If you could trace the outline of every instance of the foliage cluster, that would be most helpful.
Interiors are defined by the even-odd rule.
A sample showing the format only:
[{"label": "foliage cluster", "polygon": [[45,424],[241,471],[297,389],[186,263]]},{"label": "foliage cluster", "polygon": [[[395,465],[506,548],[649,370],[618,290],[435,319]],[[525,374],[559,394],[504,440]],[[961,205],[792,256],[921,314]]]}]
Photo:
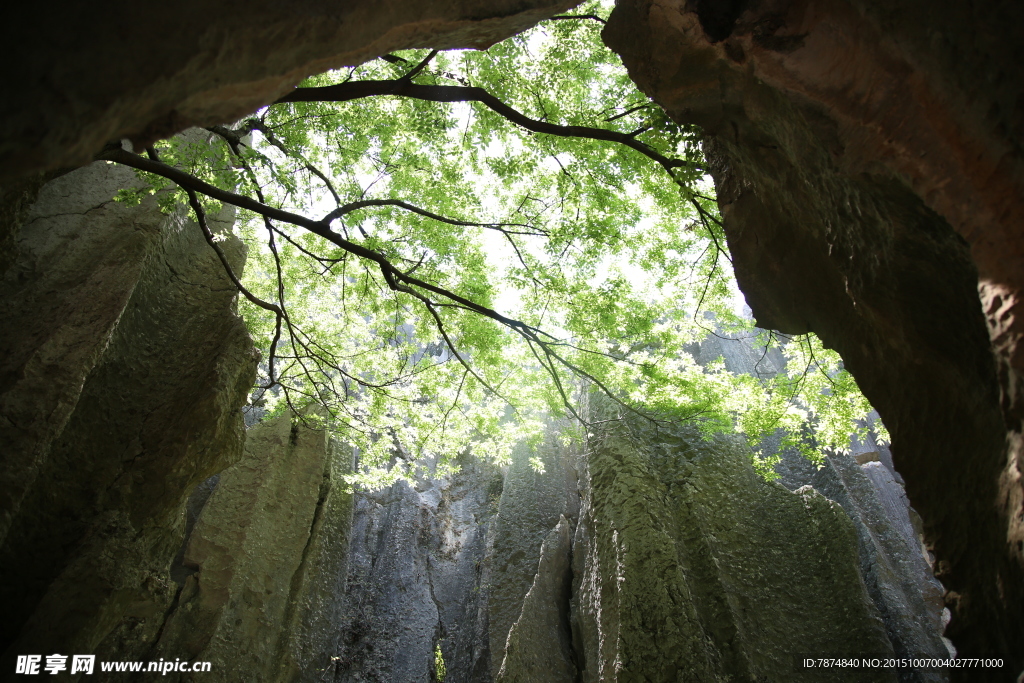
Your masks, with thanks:
[{"label": "foliage cluster", "polygon": [[[444,474],[467,448],[481,457],[504,462],[516,441],[539,441],[546,414],[569,412],[585,430],[586,416],[575,414],[580,392],[597,388],[611,396],[622,412],[638,412],[657,420],[694,420],[706,434],[736,429],[756,443],[778,430],[813,458],[821,447],[844,447],[853,421],[870,409],[837,357],[812,337],[787,339],[757,330],[735,310],[737,297],[712,187],[704,175],[699,129],[676,125],[638,90],[600,38],[599,21],[559,18],[483,51],[404,51],[360,66],[310,77],[296,93],[232,129],[214,127],[212,141],[170,140],[156,156],[206,186],[176,178],[180,189],[162,194],[163,202],[186,201],[199,213],[220,199],[240,206],[240,234],[250,248],[240,308],[265,359],[256,400],[272,411],[318,404],[325,424],[359,449],[362,470],[352,481],[375,488],[414,474],[429,461]],[[788,372],[760,377],[731,374],[721,362],[701,367],[692,350],[709,334],[760,337],[761,346],[782,348],[790,359]],[[151,191],[172,175],[138,162]],[[772,461],[756,456],[755,465],[769,477]],[[577,14],[604,13],[599,3],[587,3]],[[283,214],[322,217],[291,224]],[[200,198],[207,185],[231,191]]]}]

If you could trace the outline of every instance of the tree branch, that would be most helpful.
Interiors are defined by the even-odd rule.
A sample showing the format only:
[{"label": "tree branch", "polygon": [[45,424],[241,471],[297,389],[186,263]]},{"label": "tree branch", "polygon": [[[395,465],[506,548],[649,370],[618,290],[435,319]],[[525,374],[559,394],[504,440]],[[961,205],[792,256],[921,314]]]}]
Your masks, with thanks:
[{"label": "tree branch", "polygon": [[429,63],[440,51],[435,49],[430,52],[423,60],[407,73],[401,77],[401,80],[410,81],[424,69]]},{"label": "tree branch", "polygon": [[516,331],[541,332],[522,322],[505,316],[492,309],[472,301],[449,290],[411,276],[397,268],[385,255],[344,238],[332,230],[327,223],[311,219],[282,209],[271,207],[250,198],[213,186],[181,170],[118,148],[109,148],[102,151],[96,158],[115,162],[164,177],[176,183],[184,189],[202,193],[212,198],[253,212],[270,219],[278,220],[304,228],[356,256],[375,263],[398,282],[423,289],[460,304],[473,311]]},{"label": "tree branch", "polygon": [[[205,211],[195,192],[187,188],[183,188],[189,198],[189,202],[196,216],[198,224],[208,244],[213,248],[230,280],[234,283],[237,289],[253,304],[272,312],[280,316],[282,311],[278,306],[266,302],[252,294],[242,284],[234,272],[225,254],[217,243],[214,235],[207,223]],[[167,166],[160,161],[158,153],[154,147],[150,147],[146,150],[151,162],[163,166]],[[124,151],[119,145],[107,151]],[[145,158],[138,155],[133,155],[145,161]]]},{"label": "tree branch", "polygon": [[634,106],[619,114],[610,117],[605,119],[604,118],[605,122],[610,122],[624,117],[637,111],[645,108],[649,106],[650,102],[646,102],[641,104]]},{"label": "tree branch", "polygon": [[195,192],[189,189],[185,189],[190,205],[195,213],[199,225],[207,242],[215,251],[229,278],[240,292],[251,302],[257,306],[280,315],[282,310],[277,306],[267,302],[252,294],[240,281],[233,271],[223,251],[216,242],[214,235],[208,226],[204,209]]},{"label": "tree branch", "polygon": [[389,54],[380,55],[378,58],[390,63],[395,64],[409,64],[408,60],[398,56],[389,53]]},{"label": "tree branch", "polygon": [[565,137],[585,138],[613,142],[630,147],[660,164],[674,178],[673,169],[683,167],[702,169],[691,162],[667,157],[627,134],[605,129],[585,126],[569,126],[554,124],[529,118],[480,87],[428,85],[412,83],[404,79],[392,80],[374,80],[354,81],[330,86],[297,88],[273,104],[299,102],[346,102],[373,96],[392,95],[434,102],[479,102],[513,123],[533,132]]},{"label": "tree branch", "polygon": [[580,19],[593,20],[604,24],[608,23],[605,19],[593,14],[583,14],[581,15],[558,15],[550,17],[546,20],[569,20]]},{"label": "tree branch", "polygon": [[269,128],[260,121],[256,119],[249,119],[246,123],[247,127],[261,132],[269,143],[276,147],[287,156],[295,158],[302,162],[305,168],[319,178],[324,184],[335,200],[336,204],[341,205],[342,201],[332,182],[327,176],[304,157],[289,150],[273,133]]}]

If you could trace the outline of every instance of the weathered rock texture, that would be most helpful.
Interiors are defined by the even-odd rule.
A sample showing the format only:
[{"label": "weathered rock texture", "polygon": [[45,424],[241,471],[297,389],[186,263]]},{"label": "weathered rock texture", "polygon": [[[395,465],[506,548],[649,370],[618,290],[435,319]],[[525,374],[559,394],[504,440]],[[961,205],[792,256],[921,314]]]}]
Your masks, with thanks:
[{"label": "weathered rock texture", "polygon": [[[561,544],[561,532],[554,531],[566,518],[573,527],[579,515],[580,499],[577,469],[578,454],[562,445],[558,437],[559,428],[552,423],[543,443],[537,448],[536,455],[544,465],[544,473],[539,473],[529,465],[530,450],[522,447],[517,448],[505,480],[488,556],[489,582],[488,612],[491,647],[491,673],[496,675],[501,672],[512,627],[520,621],[519,630],[529,629],[536,635],[545,628],[545,637],[531,641],[531,646],[544,649],[532,651],[548,653],[545,659],[558,661],[569,644],[565,639],[561,622],[539,612],[536,607],[524,610],[524,602],[533,591],[532,603],[540,600],[538,590],[558,597],[560,579],[556,576],[568,559],[568,548]],[[525,634],[520,633],[514,657],[527,668],[520,672],[506,666],[505,672],[509,680],[529,680],[523,675],[532,672],[523,656]],[[544,563],[553,575],[538,576],[538,562]],[[568,602],[547,607],[560,610],[564,618],[568,613]]]},{"label": "weathered rock texture", "polygon": [[[861,571],[870,596],[879,609],[896,656],[902,658],[928,657],[938,659],[946,658],[950,655],[942,639],[942,592],[922,554],[922,547],[912,523],[903,489],[880,462],[872,462],[863,467],[857,464],[852,455],[832,455],[813,479],[814,489],[841,505],[850,517],[857,532]],[[902,679],[907,681],[946,680],[946,671],[920,671]]]},{"label": "weathered rock texture", "polygon": [[[575,672],[570,655],[569,609],[571,520],[578,516],[579,502],[574,452],[561,446],[554,426],[536,453],[546,470],[540,474],[529,465],[530,450],[517,447],[507,471],[468,459],[462,462],[462,472],[450,478],[419,480],[413,487],[401,482],[381,492],[356,494],[345,606],[336,623],[332,680],[347,683],[351,681],[435,681],[435,648],[440,648],[446,667],[445,683],[490,683],[502,668],[506,641],[521,643],[526,657],[549,651],[561,670]],[[538,678],[511,666],[506,680],[555,680],[547,670]],[[525,672],[537,671],[537,667],[527,663]],[[508,635],[519,628],[520,637]]]},{"label": "weathered rock texture", "polygon": [[[138,652],[154,634],[175,592],[167,570],[182,537],[183,507],[188,491],[241,455],[242,421],[238,410],[255,376],[255,356],[244,325],[234,312],[235,292],[198,228],[181,214],[162,217],[152,202],[131,208],[110,202],[113,191],[133,182],[129,171],[95,163],[47,184],[17,237],[18,255],[3,279],[0,390],[0,440],[4,441],[0,529],[0,598],[6,608],[3,622],[4,676],[14,671],[12,655],[29,652]],[[223,242],[238,268],[244,256],[239,241]]]},{"label": "weathered rock texture", "polygon": [[[841,671],[832,676],[800,666],[802,655],[893,656],[893,651],[932,642],[938,651],[915,649],[917,655],[946,656],[938,631],[936,608],[913,614],[922,604],[919,577],[892,567],[921,552],[898,531],[886,536],[887,515],[863,503],[870,498],[845,481],[833,485],[860,512],[854,524],[840,506],[806,486],[794,492],[757,478],[742,442],[724,437],[706,444],[694,430],[646,431],[641,425],[609,427],[591,438],[585,452],[562,445],[555,426],[538,450],[545,472],[532,470],[528,449],[518,449],[507,472],[466,459],[458,476],[397,484],[381,492],[338,495],[339,466],[322,436],[280,418],[250,429],[244,460],[223,472],[198,518],[183,555],[184,585],[147,657],[178,657],[213,661],[215,681],[240,676],[252,681],[436,681],[435,651],[442,651],[448,682],[539,681],[897,680],[896,671]],[[942,681],[938,672],[902,671],[899,681]],[[882,621],[876,604],[891,612],[898,601],[910,612]],[[865,588],[859,566],[873,571]],[[858,534],[875,539],[868,551]]]},{"label": "weathered rock texture", "polygon": [[1024,81],[1015,77],[1022,43],[1016,33],[1024,6],[1006,1],[981,6],[960,3],[788,0],[727,3],[627,0],[618,3],[604,37],[623,57],[635,81],[677,120],[702,125],[738,280],[760,325],[792,333],[812,330],[838,350],[893,434],[893,455],[914,507],[920,511],[954,617],[947,632],[964,656],[1005,656],[1018,672],[1024,664],[1024,502],[1021,475],[1021,332],[1020,292],[1024,273],[1024,168],[1021,157]]},{"label": "weathered rock texture", "polygon": [[171,5],[117,1],[94,5],[70,5],[59,9],[26,2],[12,10],[4,23],[3,44],[12,46],[7,72],[9,92],[18,94],[0,102],[0,182],[34,171],[86,163],[107,141],[125,137],[150,141],[191,127],[231,122],[280,97],[307,76],[345,65],[356,65],[392,50],[421,47],[486,47],[576,4],[579,0],[430,0],[415,2],[396,0],[306,0],[285,4],[266,0],[245,3],[193,1]]},{"label": "weathered rock texture", "polygon": [[[695,434],[681,432],[642,436],[619,425],[593,440],[587,468],[588,484],[574,546],[576,648],[584,663],[583,681],[831,680],[828,675],[799,666],[799,656],[814,653],[892,653],[891,644],[857,571],[855,530],[841,508],[808,487],[793,493],[757,478],[742,445],[725,437],[706,444]],[[833,680],[895,680],[894,672],[845,671]]]},{"label": "weathered rock texture", "polygon": [[334,660],[323,679],[341,683],[403,681],[426,683],[435,680],[435,649],[440,648],[447,672],[446,683],[490,682],[487,628],[487,534],[501,494],[502,478],[497,468],[467,461],[461,474],[438,480],[418,480],[414,487],[402,482],[380,492],[357,494],[352,529],[347,592],[343,609],[334,625]]},{"label": "weathered rock texture", "polygon": [[[889,447],[877,440],[872,430],[863,438],[851,437],[849,453],[825,453],[824,465],[819,467],[800,455],[797,449],[780,450],[777,435],[761,445],[768,455],[779,454],[782,459],[776,466],[779,482],[793,491],[810,486],[842,507],[853,523],[857,535],[859,568],[871,598],[879,612],[896,657],[944,659],[950,655],[942,635],[944,624],[941,586],[933,574],[932,559],[922,544],[920,516],[910,506],[899,475],[894,471]],[[765,377],[784,371],[787,362],[779,350],[767,350],[752,337],[730,338],[720,335],[709,335],[693,352],[699,363],[706,364],[720,358],[730,372]],[[938,668],[903,668],[898,672],[900,681],[948,681],[948,671]]]},{"label": "weathered rock texture", "polygon": [[572,593],[572,528],[564,515],[550,532],[541,547],[535,575],[529,590],[522,600],[518,618],[510,629],[506,640],[500,667],[494,680],[504,683],[540,681],[571,683],[577,679],[577,660],[572,644],[572,631],[570,619],[570,608]]},{"label": "weathered rock texture", "polygon": [[[331,663],[333,625],[343,594],[352,501],[341,476],[350,468],[331,450],[324,432],[306,428],[286,414],[254,428],[247,434],[244,458],[222,472],[188,539],[182,563],[189,573],[160,629],[159,639],[145,655],[149,660],[178,658],[212,662],[211,671],[202,676],[213,681],[318,680]],[[178,680],[179,674],[171,673],[168,680]]]}]

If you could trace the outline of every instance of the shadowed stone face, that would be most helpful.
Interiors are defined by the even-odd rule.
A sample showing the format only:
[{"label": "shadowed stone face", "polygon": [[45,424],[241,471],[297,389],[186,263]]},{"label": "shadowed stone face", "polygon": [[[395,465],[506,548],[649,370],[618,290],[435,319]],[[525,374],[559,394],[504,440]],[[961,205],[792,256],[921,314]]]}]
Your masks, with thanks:
[{"label": "shadowed stone face", "polygon": [[[820,672],[800,667],[797,655],[836,649],[891,657],[892,647],[857,570],[855,529],[841,508],[807,486],[792,493],[779,485],[765,483],[753,471],[745,444],[724,436],[708,444],[694,430],[612,426],[590,442],[584,482],[584,505],[574,539],[574,636],[584,667],[583,680],[677,680],[682,672],[694,680],[821,680]],[[894,672],[850,672],[847,680],[896,680]]]},{"label": "shadowed stone face", "polygon": [[303,0],[287,3],[190,0],[169,5],[120,1],[54,8],[26,3],[13,10],[0,31],[5,45],[18,46],[9,57],[7,89],[18,96],[5,98],[0,105],[0,183],[30,172],[85,163],[108,141],[127,137],[143,142],[169,136],[191,126],[213,125],[233,121],[280,97],[307,76],[346,65],[355,65],[394,50],[408,48],[485,48],[575,4],[577,0],[475,0],[410,2],[401,0]]},{"label": "shadowed stone face", "polygon": [[[188,492],[202,480],[227,466],[240,455],[243,435],[240,407],[254,379],[256,359],[247,330],[233,308],[236,292],[197,227],[180,212],[164,217],[152,201],[132,207],[110,201],[115,190],[135,180],[126,170],[98,162],[57,179],[44,188],[19,236],[17,257],[2,282],[4,367],[0,399],[0,434],[4,443],[0,564],[5,615],[2,638],[7,655],[36,651],[141,654],[176,592],[167,567],[181,541],[182,507]],[[245,261],[243,244],[229,237],[222,244],[237,269]],[[230,220],[230,212],[214,218]]]},{"label": "shadowed stone face", "polygon": [[747,4],[732,16],[717,16],[705,3],[629,1],[619,2],[603,37],[622,56],[633,79],[678,121],[701,124],[738,281],[760,325],[791,333],[813,331],[838,352],[893,434],[893,456],[914,507],[920,511],[954,615],[948,632],[962,654],[1011,656],[1020,669],[1020,642],[1024,642],[1024,507],[1021,434],[1020,292],[1024,289],[1024,169],[1019,152],[1024,124],[1024,82],[1008,75],[1019,64],[1021,4],[999,2],[981,9],[957,2],[922,3],[834,2],[771,0]]}]

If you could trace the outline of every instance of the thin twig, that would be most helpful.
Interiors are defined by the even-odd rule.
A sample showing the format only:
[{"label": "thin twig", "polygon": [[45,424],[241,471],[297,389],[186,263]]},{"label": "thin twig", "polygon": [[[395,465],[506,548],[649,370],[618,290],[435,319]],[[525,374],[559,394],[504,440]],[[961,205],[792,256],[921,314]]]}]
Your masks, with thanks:
[{"label": "thin twig", "polygon": [[[548,231],[527,224],[515,223],[485,223],[468,221],[446,217],[421,208],[401,200],[389,199],[375,199],[373,200],[360,200],[340,206],[326,215],[322,220],[323,223],[328,224],[357,210],[374,207],[394,206],[453,226],[478,227],[495,230],[508,234],[535,236],[548,236]],[[530,228],[533,232],[506,230],[507,227]]]}]

